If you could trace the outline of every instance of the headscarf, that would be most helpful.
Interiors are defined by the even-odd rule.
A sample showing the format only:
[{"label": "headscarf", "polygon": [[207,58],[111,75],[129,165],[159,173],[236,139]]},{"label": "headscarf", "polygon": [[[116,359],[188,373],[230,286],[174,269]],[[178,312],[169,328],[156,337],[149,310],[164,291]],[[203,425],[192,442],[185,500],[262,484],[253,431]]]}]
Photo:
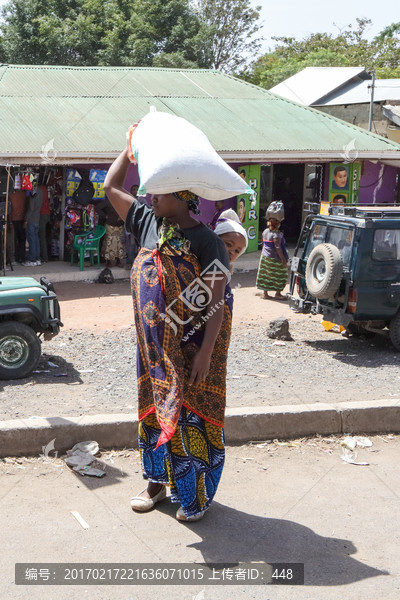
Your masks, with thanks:
[{"label": "headscarf", "polygon": [[197,195],[187,190],[183,190],[185,191],[173,192],[172,195],[177,199],[188,203],[189,210],[195,214],[200,214],[199,205],[199,199]]},{"label": "headscarf", "polygon": [[220,235],[233,232],[241,234],[244,238],[246,243],[245,247],[242,252],[243,253],[247,248],[248,244],[248,240],[247,233],[245,229],[241,224],[240,220],[236,212],[232,209],[227,209],[221,213],[216,223],[214,231],[217,235]]}]

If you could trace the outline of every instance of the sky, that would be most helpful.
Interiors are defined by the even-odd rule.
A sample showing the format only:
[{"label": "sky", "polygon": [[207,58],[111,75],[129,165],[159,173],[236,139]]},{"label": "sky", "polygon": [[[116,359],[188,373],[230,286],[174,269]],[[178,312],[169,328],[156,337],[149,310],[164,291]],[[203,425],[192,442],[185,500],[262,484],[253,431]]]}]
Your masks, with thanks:
[{"label": "sky", "polygon": [[294,37],[300,39],[312,33],[323,32],[337,34],[349,24],[356,25],[356,18],[366,17],[372,20],[372,27],[366,32],[365,37],[370,40],[389,24],[400,21],[399,0],[387,0],[382,4],[375,0],[336,0],[329,2],[322,0],[250,0],[251,6],[262,6],[261,17],[263,23],[262,36],[267,39],[263,44],[263,51],[273,48],[274,42],[270,37],[275,36],[281,36]]}]

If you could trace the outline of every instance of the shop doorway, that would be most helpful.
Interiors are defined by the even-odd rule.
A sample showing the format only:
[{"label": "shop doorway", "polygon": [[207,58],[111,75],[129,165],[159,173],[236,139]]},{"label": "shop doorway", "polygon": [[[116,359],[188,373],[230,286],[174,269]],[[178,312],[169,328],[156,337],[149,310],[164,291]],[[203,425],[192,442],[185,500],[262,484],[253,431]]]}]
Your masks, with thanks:
[{"label": "shop doorway", "polygon": [[304,175],[305,164],[275,164],[273,171],[273,199],[282,201],[285,209],[285,218],[281,228],[284,233],[286,240],[293,243],[297,241],[301,229],[303,205]]}]

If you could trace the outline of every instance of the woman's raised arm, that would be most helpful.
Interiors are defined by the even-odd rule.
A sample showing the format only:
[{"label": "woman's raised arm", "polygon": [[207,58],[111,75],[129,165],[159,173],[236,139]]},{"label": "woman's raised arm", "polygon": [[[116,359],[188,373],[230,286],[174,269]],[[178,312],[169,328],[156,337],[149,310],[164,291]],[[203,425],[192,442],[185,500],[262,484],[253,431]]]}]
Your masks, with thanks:
[{"label": "woman's raised arm", "polygon": [[114,208],[121,218],[125,222],[130,207],[134,201],[134,197],[123,187],[130,164],[126,147],[113,163],[108,171],[104,184],[104,190]]}]

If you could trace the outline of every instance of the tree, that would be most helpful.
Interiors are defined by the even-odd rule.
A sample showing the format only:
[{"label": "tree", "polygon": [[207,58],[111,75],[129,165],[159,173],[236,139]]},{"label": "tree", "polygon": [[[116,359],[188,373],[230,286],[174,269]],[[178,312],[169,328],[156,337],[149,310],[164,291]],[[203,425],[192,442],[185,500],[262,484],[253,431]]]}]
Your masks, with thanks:
[{"label": "tree", "polygon": [[150,0],[9,0],[2,11],[3,21],[0,25],[0,49],[6,62],[20,64],[104,65],[156,66],[218,68],[228,71],[245,66],[250,50],[253,57],[260,44],[259,40],[253,38],[259,29],[259,7],[252,9],[248,0]]},{"label": "tree", "polygon": [[345,54],[334,53],[334,51],[322,48],[311,52],[302,59],[292,56],[285,58],[279,56],[274,53],[268,53],[256,61],[251,72],[242,74],[245,79],[267,89],[271,88],[305,68],[309,66],[319,67],[334,66],[351,66],[348,59]]},{"label": "tree", "polygon": [[273,51],[266,54],[253,63],[250,69],[241,75],[247,80],[268,89],[309,66],[329,66],[333,67],[348,66],[360,66],[370,70],[374,68],[378,77],[400,77],[400,45],[399,40],[400,24],[395,24],[387,28],[370,43],[364,36],[371,23],[370,19],[356,19],[356,26],[349,25],[336,36],[324,33],[314,33],[301,40],[295,38],[283,37],[272,38],[278,43]]},{"label": "tree", "polygon": [[197,49],[202,55],[200,62],[208,63],[209,67],[229,72],[244,68],[247,62],[258,52],[261,45],[261,38],[254,38],[255,34],[262,28],[259,22],[261,6],[251,7],[249,0],[192,0],[192,6],[202,25],[196,37]]},{"label": "tree", "polygon": [[156,55],[163,54],[190,60],[185,56],[187,39],[196,35],[200,28],[200,24],[185,0],[10,0],[3,10],[3,23],[2,28],[4,52],[9,63],[41,64],[88,65],[114,65],[151,66]]},{"label": "tree", "polygon": [[374,63],[374,67],[379,78],[385,78],[400,77],[400,23],[394,23],[383,29],[373,41],[376,47],[376,55]]},{"label": "tree", "polygon": [[4,49],[4,42],[2,36],[0,36],[0,64],[6,62],[6,57]]},{"label": "tree", "polygon": [[395,38],[399,39],[400,33],[400,22],[396,23],[394,23],[390,25],[385,28],[374,38],[374,42],[377,43],[389,38]]}]

